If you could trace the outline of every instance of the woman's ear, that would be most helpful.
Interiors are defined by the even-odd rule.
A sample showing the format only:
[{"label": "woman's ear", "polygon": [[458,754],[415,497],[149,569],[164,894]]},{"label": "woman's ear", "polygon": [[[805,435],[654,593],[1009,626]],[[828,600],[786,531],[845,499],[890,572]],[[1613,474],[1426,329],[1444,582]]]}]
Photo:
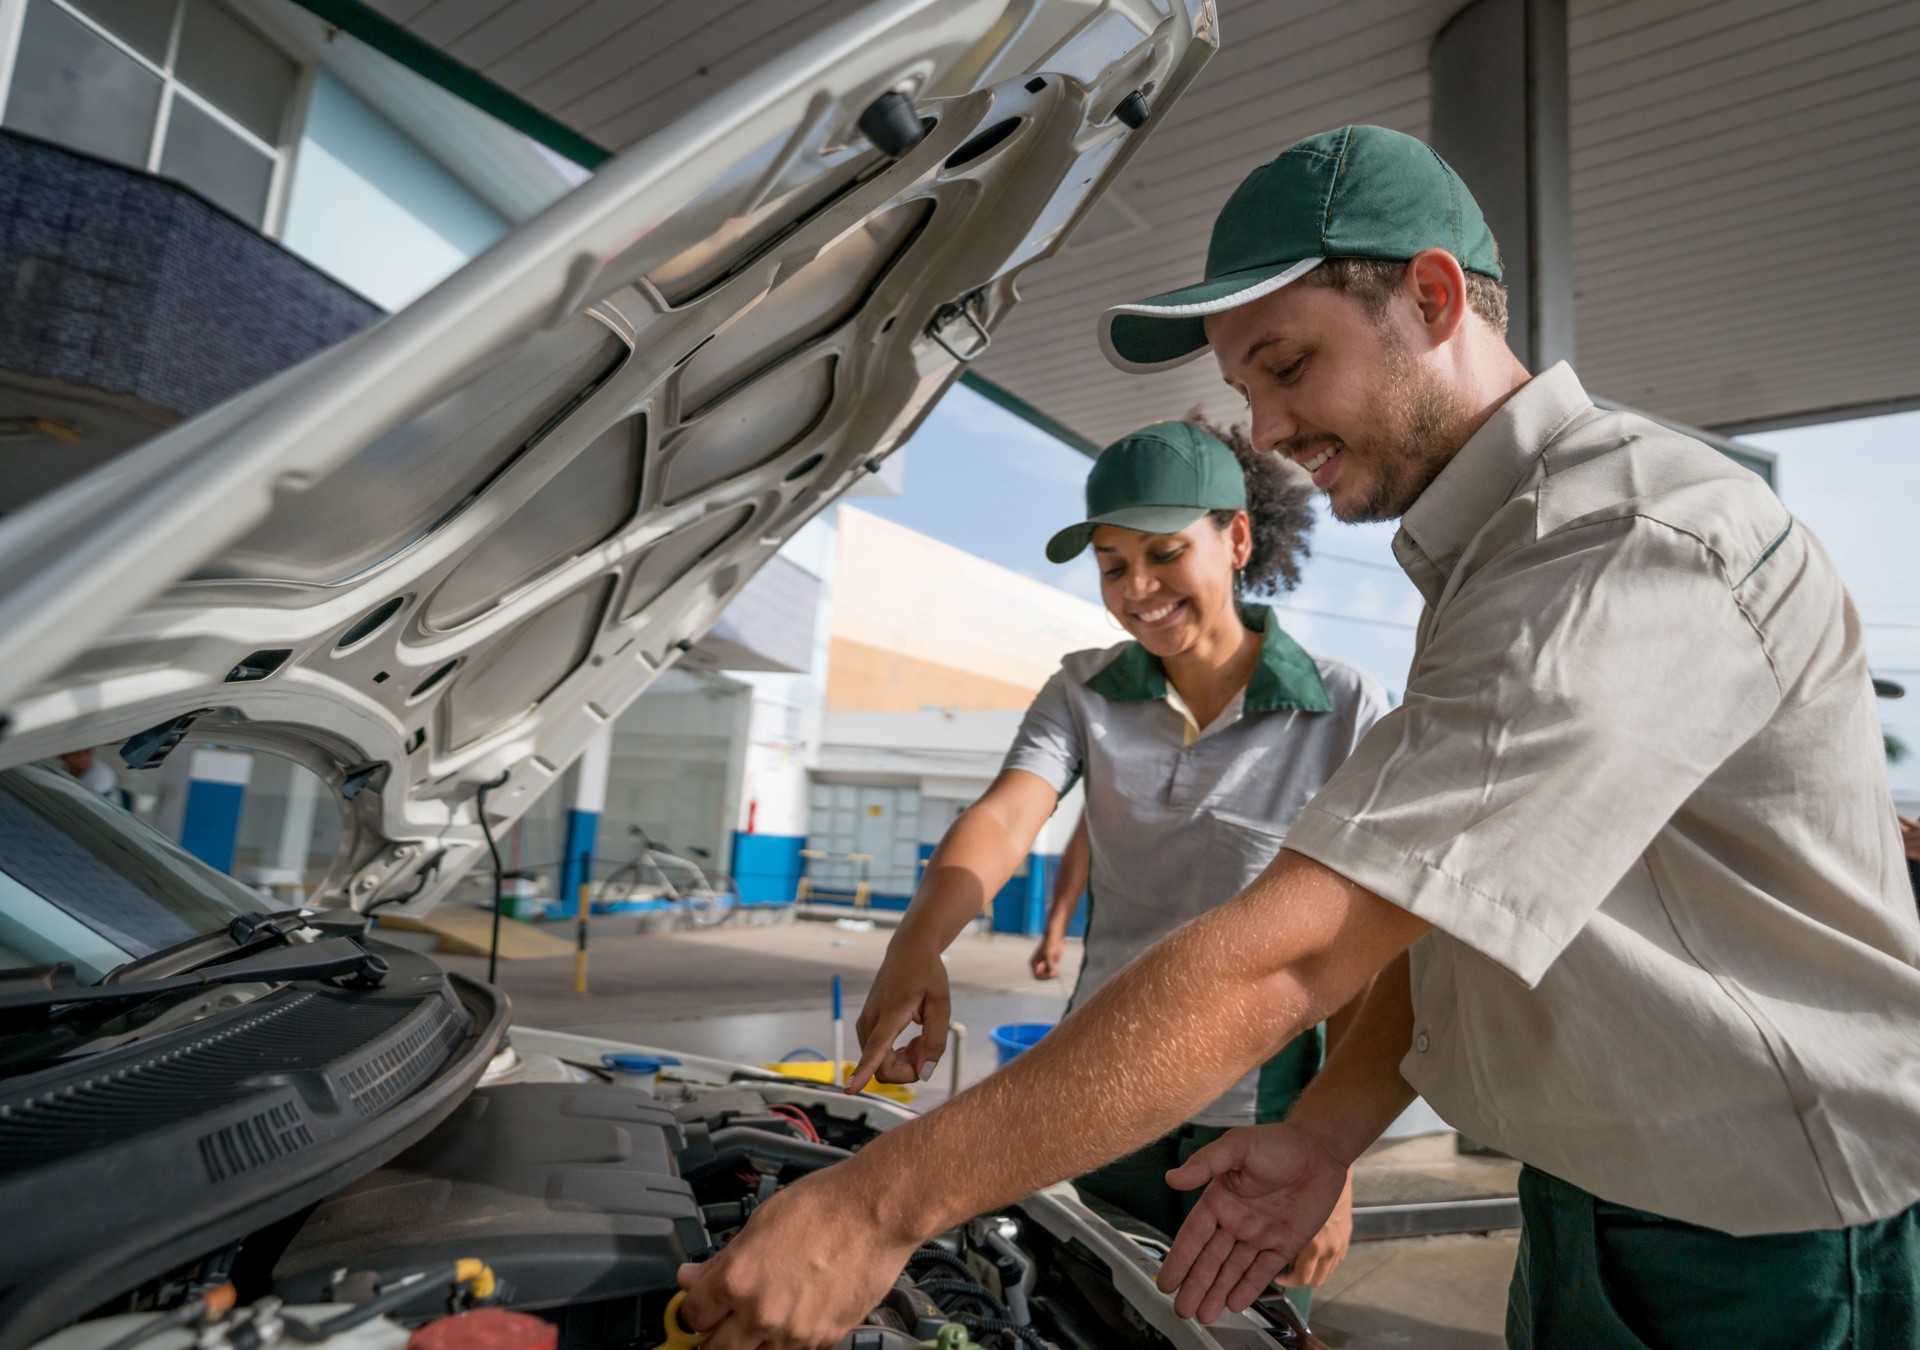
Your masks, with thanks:
[{"label": "woman's ear", "polygon": [[1243,570],[1250,562],[1253,545],[1251,531],[1251,522],[1249,513],[1243,511],[1236,514],[1231,534],[1233,564],[1235,571]]}]

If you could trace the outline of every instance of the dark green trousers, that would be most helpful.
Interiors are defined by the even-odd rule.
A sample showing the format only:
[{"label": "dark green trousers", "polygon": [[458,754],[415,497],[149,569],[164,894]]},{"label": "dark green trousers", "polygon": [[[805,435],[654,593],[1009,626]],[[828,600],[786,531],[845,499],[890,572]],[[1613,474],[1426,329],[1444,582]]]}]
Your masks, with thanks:
[{"label": "dark green trousers", "polygon": [[[1195,1152],[1226,1134],[1226,1128],[1192,1124],[1183,1125],[1146,1146],[1076,1180],[1076,1185],[1168,1236],[1175,1235],[1205,1189],[1179,1193],[1166,1184],[1165,1174],[1186,1162]],[[1316,1027],[1287,1045],[1261,1069],[1256,1119],[1260,1124],[1281,1119],[1318,1070],[1324,1058],[1324,1030]],[[1308,1313],[1311,1289],[1287,1289],[1288,1296],[1304,1317]]]},{"label": "dark green trousers", "polygon": [[1920,1346],[1920,1206],[1891,1219],[1847,1229],[1736,1237],[1601,1200],[1577,1187],[1529,1167],[1522,1171],[1519,1190],[1524,1225],[1510,1293],[1506,1338],[1509,1350],[1907,1350]]}]

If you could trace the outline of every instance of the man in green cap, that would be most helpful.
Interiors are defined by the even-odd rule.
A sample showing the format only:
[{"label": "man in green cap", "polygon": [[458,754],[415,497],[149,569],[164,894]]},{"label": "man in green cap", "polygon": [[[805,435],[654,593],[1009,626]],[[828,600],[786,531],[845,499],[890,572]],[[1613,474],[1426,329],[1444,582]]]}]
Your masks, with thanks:
[{"label": "man in green cap", "polygon": [[1382,128],[1349,127],[1302,141],[1250,175],[1219,214],[1202,283],[1109,311],[1100,341],[1124,369],[1153,370],[1209,352],[1251,409],[1254,443],[1304,466],[1343,520],[1402,519],[1394,552],[1427,604],[1402,705],[1380,721],[1297,819],[1276,862],[1238,896],[1172,934],[1004,1072],[775,1199],[716,1261],[686,1273],[688,1322],[714,1331],[713,1350],[825,1347],[860,1318],[920,1240],[1150,1139],[1378,975],[1355,1025],[1284,1122],[1231,1132],[1169,1176],[1176,1186],[1208,1186],[1160,1272],[1183,1316],[1246,1306],[1330,1212],[1346,1169],[1419,1091],[1450,1123],[1522,1160],[1524,1234],[1509,1305],[1508,1345],[1612,1350],[1920,1346],[1920,925],[1907,894],[1858,618],[1828,556],[1761,482],[1702,444],[1636,416],[1597,409],[1565,364],[1531,376],[1506,349],[1497,251],[1471,195],[1430,147]]}]

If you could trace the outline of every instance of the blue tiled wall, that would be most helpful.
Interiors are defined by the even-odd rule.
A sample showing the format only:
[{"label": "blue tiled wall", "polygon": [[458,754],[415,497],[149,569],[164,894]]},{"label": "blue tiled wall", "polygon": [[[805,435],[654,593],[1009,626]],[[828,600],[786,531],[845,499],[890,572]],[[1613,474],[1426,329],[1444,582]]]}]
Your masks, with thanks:
[{"label": "blue tiled wall", "polygon": [[187,416],[196,414],[375,323],[383,312],[182,186],[13,133],[0,131],[0,367],[138,398]]}]

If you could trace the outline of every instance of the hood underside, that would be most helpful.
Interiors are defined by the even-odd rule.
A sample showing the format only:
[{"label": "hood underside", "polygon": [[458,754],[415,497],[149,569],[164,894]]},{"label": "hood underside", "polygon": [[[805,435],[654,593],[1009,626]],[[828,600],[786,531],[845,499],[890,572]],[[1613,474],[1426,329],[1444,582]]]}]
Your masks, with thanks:
[{"label": "hood underside", "polygon": [[1215,43],[1211,3],[1179,0],[885,0],[810,40],[647,139],[392,319],[153,440],[0,523],[0,767],[84,745],[127,743],[130,762],[188,740],[267,749],[300,762],[344,795],[342,843],[318,898],[359,907],[405,895],[400,913],[429,908],[485,850],[475,808],[481,784],[496,828],[515,820],[605,726],[693,643],[784,541],[902,443],[1015,302],[1018,272],[1056,248],[1145,134],[1114,110],[1138,90],[1159,114],[1191,80]]}]

